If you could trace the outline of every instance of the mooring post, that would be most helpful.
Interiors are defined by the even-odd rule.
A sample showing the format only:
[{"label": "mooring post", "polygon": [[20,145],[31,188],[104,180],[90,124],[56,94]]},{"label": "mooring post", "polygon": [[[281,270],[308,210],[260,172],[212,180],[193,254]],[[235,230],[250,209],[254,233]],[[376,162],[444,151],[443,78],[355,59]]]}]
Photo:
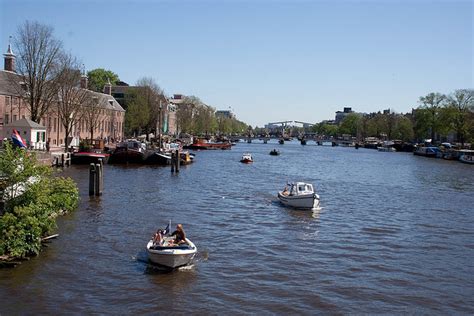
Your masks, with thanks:
[{"label": "mooring post", "polygon": [[175,153],[173,152],[171,152],[171,172],[174,173],[175,169]]},{"label": "mooring post", "polygon": [[99,157],[98,162],[101,166],[102,173],[102,177],[103,179],[104,169],[104,162],[102,158],[100,158]]},{"label": "mooring post", "polygon": [[96,187],[96,168],[93,162],[90,164],[89,175],[89,194],[90,196],[95,195]]},{"label": "mooring post", "polygon": [[95,178],[96,186],[95,195],[98,196],[102,195],[103,185],[102,171],[102,167],[100,163],[98,163],[95,165],[96,171]]},{"label": "mooring post", "polygon": [[179,149],[176,149],[175,153],[176,163],[176,172],[179,172],[180,162],[180,156]]}]

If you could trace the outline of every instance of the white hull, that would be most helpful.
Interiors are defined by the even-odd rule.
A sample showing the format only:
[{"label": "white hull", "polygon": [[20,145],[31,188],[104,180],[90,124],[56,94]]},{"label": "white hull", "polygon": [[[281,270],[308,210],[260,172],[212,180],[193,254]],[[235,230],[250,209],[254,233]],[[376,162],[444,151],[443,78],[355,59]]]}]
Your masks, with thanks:
[{"label": "white hull", "polygon": [[377,150],[383,152],[396,152],[396,149],[392,147],[377,147]]},{"label": "white hull", "polygon": [[460,161],[465,163],[474,164],[474,155],[472,155],[464,154],[459,157],[459,159]]},{"label": "white hull", "polygon": [[318,208],[320,203],[319,198],[316,194],[300,195],[298,196],[294,196],[284,195],[281,190],[279,193],[278,191],[278,197],[279,199],[284,205],[302,209],[314,209]]},{"label": "white hull", "polygon": [[190,247],[187,249],[180,249],[180,247],[164,247],[161,249],[152,249],[153,243],[151,239],[147,245],[147,250],[150,261],[156,264],[162,265],[170,268],[174,268],[185,265],[189,264],[194,257],[197,251],[196,247],[190,240],[186,239]]}]

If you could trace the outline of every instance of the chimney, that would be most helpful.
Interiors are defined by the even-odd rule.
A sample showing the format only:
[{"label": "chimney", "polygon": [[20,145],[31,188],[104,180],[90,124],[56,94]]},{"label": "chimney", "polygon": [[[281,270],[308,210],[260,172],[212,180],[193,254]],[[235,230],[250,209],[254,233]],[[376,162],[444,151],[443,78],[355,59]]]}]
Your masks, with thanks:
[{"label": "chimney", "polygon": [[16,72],[15,65],[15,56],[12,51],[11,46],[11,44],[9,43],[7,51],[8,52],[4,54],[4,69],[5,71]]},{"label": "chimney", "polygon": [[110,80],[108,77],[108,82],[105,84],[104,89],[104,94],[106,94],[111,95],[112,93],[112,86],[110,82]]}]

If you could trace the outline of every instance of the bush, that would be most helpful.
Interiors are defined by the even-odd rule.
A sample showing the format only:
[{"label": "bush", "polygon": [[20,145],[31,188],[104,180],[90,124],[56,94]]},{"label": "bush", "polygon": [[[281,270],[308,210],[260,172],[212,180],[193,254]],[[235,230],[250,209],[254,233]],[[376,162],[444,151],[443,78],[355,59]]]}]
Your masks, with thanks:
[{"label": "bush", "polygon": [[[51,233],[56,227],[55,219],[60,213],[72,211],[77,207],[79,199],[78,189],[74,181],[69,178],[57,178],[51,177],[50,173],[35,164],[34,156],[20,149],[7,148],[0,156],[0,171],[6,183],[10,185],[5,187],[5,192],[16,191],[16,195],[6,195],[10,197],[5,204],[5,214],[0,217],[0,255],[6,255],[12,257],[22,258],[26,256],[38,254],[41,248],[41,238]],[[8,189],[12,186],[18,185],[19,182],[22,187],[21,191]]]}]

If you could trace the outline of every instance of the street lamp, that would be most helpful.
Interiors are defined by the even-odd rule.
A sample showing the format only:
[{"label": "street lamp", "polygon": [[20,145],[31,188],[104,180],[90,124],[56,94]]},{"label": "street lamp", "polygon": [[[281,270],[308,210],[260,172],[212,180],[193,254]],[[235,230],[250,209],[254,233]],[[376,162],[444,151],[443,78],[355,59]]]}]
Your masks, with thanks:
[{"label": "street lamp", "polygon": [[159,101],[159,121],[158,119],[159,127],[159,149],[161,152],[162,148],[162,115],[162,107],[161,98]]}]

